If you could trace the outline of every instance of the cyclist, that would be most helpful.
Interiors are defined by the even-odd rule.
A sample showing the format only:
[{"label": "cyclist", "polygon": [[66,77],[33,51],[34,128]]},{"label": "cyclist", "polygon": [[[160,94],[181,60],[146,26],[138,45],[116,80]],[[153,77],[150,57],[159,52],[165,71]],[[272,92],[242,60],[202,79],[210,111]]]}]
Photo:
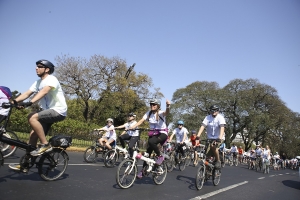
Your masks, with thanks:
[{"label": "cyclist", "polygon": [[[149,111],[135,124],[128,128],[130,129],[134,129],[143,123],[143,122],[148,121],[150,126],[150,129],[158,129],[161,131],[151,131],[147,134],[149,135],[148,142],[147,154],[150,156],[154,150],[157,157],[156,163],[159,165],[164,161],[164,158],[160,153],[159,149],[157,145],[159,144],[163,145],[166,140],[167,140],[168,136],[168,131],[166,123],[166,117],[169,113],[170,107],[170,101],[166,99],[166,110],[164,111],[160,110],[161,106],[161,101],[157,99],[154,99],[150,100],[150,111]],[[140,171],[137,176],[137,178],[142,178],[143,175],[143,171]],[[143,168],[146,166],[146,162],[143,163]]]},{"label": "cyclist", "polygon": [[238,149],[236,145],[233,143],[231,148],[230,151],[231,155],[232,153],[233,158],[236,158],[238,153]]},{"label": "cyclist", "polygon": [[[29,142],[32,146],[36,146],[39,138],[41,145],[37,149],[31,152],[31,156],[37,156],[52,150],[51,146],[48,142],[46,138],[47,133],[53,123],[64,120],[67,114],[67,106],[64,94],[61,86],[59,82],[56,77],[52,75],[55,66],[49,61],[44,59],[36,61],[36,71],[37,75],[40,79],[34,82],[27,92],[25,92],[11,102],[18,105],[18,108],[24,108],[30,106],[34,103],[39,101],[39,103],[41,110],[37,112],[34,112],[28,115],[28,121],[32,129],[30,135]],[[29,101],[24,103],[23,101],[30,97],[30,96],[35,93],[34,97]]]},{"label": "cyclist", "polygon": [[207,139],[211,140],[215,140],[214,142],[210,144],[209,148],[212,152],[215,158],[215,167],[217,168],[221,168],[221,163],[219,159],[218,146],[219,146],[224,134],[224,129],[225,123],[226,125],[225,118],[220,114],[219,113],[219,108],[217,105],[213,105],[208,109],[210,110],[210,114],[206,116],[202,123],[202,124],[198,133],[198,139],[200,138],[201,134],[206,127],[207,133]]},{"label": "cyclist", "polygon": [[262,163],[262,157],[261,159],[262,151],[262,150],[259,144],[256,145],[256,151],[255,149],[256,155],[256,164],[259,165],[257,164]]},{"label": "cyclist", "polygon": [[219,152],[221,153],[222,157],[221,159],[220,157],[221,162],[223,162],[222,165],[225,161],[225,157],[226,147],[225,141],[223,141],[219,148]]},{"label": "cyclist", "polygon": [[237,148],[238,152],[238,159],[239,163],[242,163],[243,161],[243,157],[244,151],[242,147],[243,146],[240,146]]},{"label": "cyclist", "polygon": [[176,141],[177,145],[179,145],[176,151],[178,154],[178,150],[180,152],[184,160],[186,156],[184,148],[186,145],[185,141],[186,141],[188,131],[187,130],[183,125],[184,125],[184,122],[181,120],[180,119],[177,123],[178,127],[173,130],[173,132],[170,137],[169,141],[172,141],[173,137],[176,136]]},{"label": "cyclist", "polygon": [[[105,135],[101,138],[99,140],[100,145],[103,146],[107,147],[108,149],[112,149],[112,146],[114,146],[116,139],[116,134],[115,129],[113,124],[113,120],[112,118],[108,118],[106,121],[107,125],[99,129],[94,129],[100,131],[105,131]],[[105,141],[105,145],[103,144]]]},{"label": "cyclist", "polygon": [[198,153],[196,152],[200,151],[200,147],[199,149],[200,145],[198,141],[197,143],[198,140],[196,140],[197,138],[197,134],[195,130],[192,130],[191,132],[192,134],[190,138],[190,140],[192,144],[192,146],[194,150],[194,161],[193,165],[194,167],[197,166],[198,162]]},{"label": "cyclist", "polygon": [[270,152],[271,154],[269,146],[267,144],[266,147],[263,151],[261,155],[262,155],[262,160],[264,165],[267,164],[271,163],[269,162],[271,158]]},{"label": "cyclist", "polygon": [[[0,86],[0,105],[2,105],[4,103],[8,103],[12,95],[12,94],[9,88],[4,86]],[[9,112],[10,108],[4,108],[0,107],[0,123],[6,118]]]},{"label": "cyclist", "polygon": [[252,147],[250,151],[249,154],[250,152],[249,158],[250,166],[255,166],[256,157],[256,153],[254,149]]},{"label": "cyclist", "polygon": [[136,119],[136,115],[133,113],[129,113],[128,116],[128,122],[120,126],[116,127],[115,128],[115,129],[124,128],[129,131],[124,131],[119,137],[120,142],[123,148],[125,148],[125,140],[129,140],[129,154],[131,158],[133,155],[133,149],[135,145],[138,141],[139,139],[139,131],[137,130],[128,130],[129,127],[137,123]]}]

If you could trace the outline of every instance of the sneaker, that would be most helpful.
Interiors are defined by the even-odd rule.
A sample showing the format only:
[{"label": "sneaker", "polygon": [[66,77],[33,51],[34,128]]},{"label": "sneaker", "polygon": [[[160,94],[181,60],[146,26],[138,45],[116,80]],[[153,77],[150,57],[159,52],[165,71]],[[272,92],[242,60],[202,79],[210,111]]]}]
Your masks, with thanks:
[{"label": "sneaker", "polygon": [[13,170],[20,171],[20,164],[9,164],[8,167]]},{"label": "sneaker", "polygon": [[164,160],[164,157],[163,156],[159,156],[156,161],[156,164],[161,165]]},{"label": "sneaker", "polygon": [[35,150],[29,153],[33,156],[38,156],[44,153],[44,152],[48,152],[52,150],[52,148],[50,144],[48,143],[49,144],[44,144],[40,146],[42,147],[35,149],[37,150]]},{"label": "sneaker", "polygon": [[143,172],[141,170],[137,175],[138,180],[139,179],[142,179],[143,175]]},{"label": "sneaker", "polygon": [[221,162],[220,161],[216,161],[214,166],[216,167],[214,168],[220,169],[221,167]]}]

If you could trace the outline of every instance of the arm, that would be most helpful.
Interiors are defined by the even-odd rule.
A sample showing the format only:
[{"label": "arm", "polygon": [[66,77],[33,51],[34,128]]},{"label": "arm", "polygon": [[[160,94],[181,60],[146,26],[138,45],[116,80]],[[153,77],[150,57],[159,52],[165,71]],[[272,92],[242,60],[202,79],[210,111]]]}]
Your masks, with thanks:
[{"label": "arm", "polygon": [[174,134],[173,132],[169,139],[170,143],[172,141]]},{"label": "arm", "polygon": [[182,145],[186,139],[186,132],[184,132],[184,136],[182,141],[181,142]]},{"label": "arm", "polygon": [[23,101],[24,100],[31,96],[33,93],[31,90],[29,90],[25,92],[19,96],[15,99],[17,102]]},{"label": "arm", "polygon": [[145,120],[143,117],[142,119],[140,119],[137,123],[130,127],[130,129],[134,129],[143,123]]},{"label": "arm", "polygon": [[31,100],[32,104],[33,103],[37,101],[44,97],[45,95],[51,91],[52,87],[50,86],[46,86],[36,94]]},{"label": "arm", "polygon": [[167,116],[169,114],[170,108],[170,104],[171,104],[169,100],[166,100],[166,109],[163,114],[165,116]]},{"label": "arm", "polygon": [[198,133],[197,136],[197,137],[201,138],[200,137],[202,133],[205,128],[205,126],[206,125],[202,124]]},{"label": "arm", "polygon": [[225,130],[224,125],[224,124],[219,125],[222,126],[220,128],[220,132],[219,139],[222,139],[224,134],[224,128]]}]

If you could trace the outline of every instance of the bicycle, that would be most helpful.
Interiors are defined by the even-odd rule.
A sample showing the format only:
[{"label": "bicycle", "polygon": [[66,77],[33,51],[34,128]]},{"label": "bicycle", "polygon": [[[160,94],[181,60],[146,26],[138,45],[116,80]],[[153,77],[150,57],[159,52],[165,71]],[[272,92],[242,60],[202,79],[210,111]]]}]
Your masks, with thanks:
[{"label": "bicycle", "polygon": [[[184,157],[178,149],[180,145],[180,144],[177,143],[175,146],[175,166],[178,165],[180,171],[183,171],[185,169],[186,165],[186,157]],[[186,147],[184,146],[182,146],[184,152],[186,149]]]},{"label": "bicycle", "polygon": [[224,152],[219,149],[218,153],[219,151],[219,156],[221,163],[221,167],[224,168],[225,166],[225,154],[224,156],[225,152]]},{"label": "bicycle", "polygon": [[[138,160],[142,160],[146,162],[146,166],[144,166],[142,170],[143,174],[143,176],[148,176],[152,173],[152,178],[155,184],[158,185],[164,184],[163,183],[166,178],[167,174],[167,168],[166,163],[164,160],[161,165],[157,165],[155,160],[154,159],[149,157],[151,155],[145,155],[148,153],[144,153],[144,155],[140,154],[138,149],[135,149],[133,154],[133,158],[128,158],[124,160],[119,164],[116,175],[116,181],[119,187],[123,189],[127,189],[127,188],[131,187],[136,179],[138,169],[137,166],[137,162]],[[160,131],[160,129],[137,129],[139,130]]]},{"label": "bicycle", "polygon": [[[18,140],[19,140],[17,135],[12,131],[7,130],[7,127],[11,113],[12,109],[9,109],[8,115],[5,117],[4,122],[0,128],[0,130],[2,130],[4,132],[3,135],[4,136],[11,139]],[[17,147],[13,145],[10,145],[1,141],[0,142],[0,149],[2,153],[3,158],[9,157],[10,155],[14,154],[17,149]]]},{"label": "bicycle", "polygon": [[237,153],[234,152],[233,154],[233,158],[232,162],[233,160],[233,164],[234,166],[238,166],[238,164]]},{"label": "bicycle", "polygon": [[210,178],[211,177],[212,177],[212,181],[214,186],[216,186],[219,184],[221,175],[221,169],[219,169],[215,168],[213,161],[213,159],[208,159],[207,157],[207,153],[208,145],[215,143],[215,140],[200,140],[206,142],[204,150],[202,152],[199,157],[201,159],[199,162],[199,168],[198,168],[195,180],[195,184],[197,189],[198,190],[202,189],[204,182],[208,181]]},{"label": "bicycle", "polygon": [[100,145],[99,140],[102,136],[102,134],[98,131],[95,130],[90,133],[91,137],[94,137],[94,141],[92,145],[85,150],[83,156],[85,162],[90,163],[95,163],[98,156],[98,154],[102,154],[102,158],[104,159],[105,158],[105,154],[110,150],[104,145]]},{"label": "bicycle", "polygon": [[269,159],[263,158],[262,164],[263,162],[262,166],[263,172],[265,174],[269,174],[270,167],[270,163]]},{"label": "bicycle", "polygon": [[262,170],[262,159],[260,155],[257,155],[256,158],[255,169],[257,172]]},{"label": "bicycle", "polygon": [[[120,157],[122,157],[122,160],[127,159],[129,156],[128,150],[126,148],[122,148],[117,145],[114,145],[116,146],[112,149],[106,152],[104,158],[104,163],[106,167],[110,168],[114,167],[115,163],[119,160]],[[138,142],[137,140],[133,149],[138,149]],[[129,142],[127,139],[126,143],[128,144]]]},{"label": "bicycle", "polygon": [[175,145],[173,142],[167,142],[167,143],[163,145],[162,149],[161,154],[165,156],[165,162],[167,167],[167,171],[169,172],[173,171],[175,164],[175,157],[174,153]]},{"label": "bicycle", "polygon": [[[68,165],[69,157],[65,150],[70,146],[72,141],[72,137],[68,136],[60,135],[54,136],[49,139],[49,143],[50,143],[53,149],[38,156],[33,156],[29,153],[37,148],[36,147],[21,141],[4,136],[5,132],[2,130],[0,130],[0,141],[9,145],[12,145],[25,150],[25,155],[21,157],[20,162],[20,168],[19,172],[28,173],[29,169],[33,167],[35,164],[38,169],[38,172],[41,178],[47,181],[52,181],[56,180],[62,176],[66,170]],[[16,107],[16,105],[8,103],[3,103],[1,107],[10,108]]]}]

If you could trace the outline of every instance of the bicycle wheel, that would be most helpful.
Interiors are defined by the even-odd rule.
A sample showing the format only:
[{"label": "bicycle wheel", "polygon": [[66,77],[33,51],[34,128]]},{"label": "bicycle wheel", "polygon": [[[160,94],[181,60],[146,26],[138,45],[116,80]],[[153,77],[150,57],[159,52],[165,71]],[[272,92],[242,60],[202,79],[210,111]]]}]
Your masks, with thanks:
[{"label": "bicycle wheel", "polygon": [[3,166],[4,162],[4,158],[2,152],[0,150],[0,167]]},{"label": "bicycle wheel", "polygon": [[[0,141],[0,148],[4,158],[5,158],[13,154],[17,149],[17,147],[12,145],[7,144]],[[10,131],[6,131],[6,133],[2,135],[5,137],[16,140],[19,140],[17,136],[14,132]]]},{"label": "bicycle wheel", "polygon": [[175,163],[175,159],[173,154],[169,155],[170,158],[167,160],[165,160],[168,172],[169,172],[173,171]]},{"label": "bicycle wheel", "polygon": [[179,165],[179,170],[182,171],[184,170],[186,166],[185,161],[185,159],[182,159],[180,154],[179,158],[178,167]]},{"label": "bicycle wheel", "polygon": [[114,166],[115,164],[118,159],[118,153],[114,150],[108,150],[110,151],[106,152],[104,159],[104,165],[109,168],[115,167]]},{"label": "bicycle wheel", "polygon": [[221,175],[221,171],[219,169],[215,169],[214,167],[212,177],[213,185],[216,186],[219,184]]},{"label": "bicycle wheel", "polygon": [[91,147],[88,147],[85,151],[83,156],[85,161],[88,163],[92,163],[96,161],[97,154],[96,150],[98,150],[93,146],[89,146]]},{"label": "bicycle wheel", "polygon": [[238,166],[238,161],[235,157],[234,161],[234,165],[237,166]]},{"label": "bicycle wheel", "polygon": [[167,167],[165,162],[164,161],[161,165],[157,166],[156,165],[155,172],[153,172],[153,180],[156,185],[160,185],[163,184],[164,180],[165,181],[167,174]]},{"label": "bicycle wheel", "polygon": [[186,166],[189,166],[190,164],[192,159],[191,158],[191,152],[188,152],[186,156],[185,163]]},{"label": "bicycle wheel", "polygon": [[43,154],[40,159],[38,165],[38,170],[41,177],[43,179],[47,181],[51,181],[56,180],[62,176],[66,170],[67,169],[68,163],[69,158],[67,154],[63,149],[58,148],[54,148],[51,152]]},{"label": "bicycle wheel", "polygon": [[121,162],[118,167],[116,177],[116,181],[119,187],[126,189],[132,186],[136,178],[137,172],[137,166],[135,165],[133,160],[127,159]]},{"label": "bicycle wheel", "polygon": [[205,167],[201,164],[198,169],[197,172],[195,180],[195,185],[198,191],[199,190],[203,187],[203,186],[205,178]]}]

